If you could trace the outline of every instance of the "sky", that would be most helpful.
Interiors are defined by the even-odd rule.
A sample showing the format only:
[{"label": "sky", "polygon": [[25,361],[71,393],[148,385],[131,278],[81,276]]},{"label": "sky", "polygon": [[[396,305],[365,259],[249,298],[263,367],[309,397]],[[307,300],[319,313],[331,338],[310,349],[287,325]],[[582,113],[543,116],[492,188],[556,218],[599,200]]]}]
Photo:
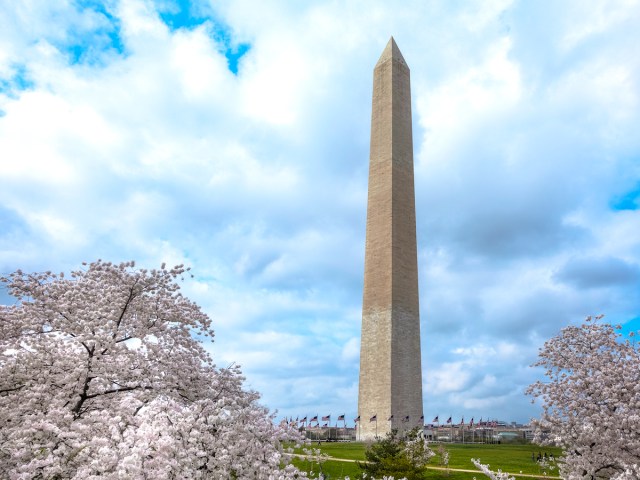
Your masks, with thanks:
[{"label": "sky", "polygon": [[[218,365],[241,364],[247,386],[262,393],[262,403],[282,416],[357,415],[357,402],[372,80],[373,67],[392,34],[411,70],[424,404],[425,417],[486,418],[526,422],[541,411],[523,391],[544,373],[532,367],[540,347],[563,327],[597,314],[629,331],[640,329],[640,61],[640,1],[416,1],[138,0],[0,0],[0,271],[70,271],[98,258],[115,262],[134,260],[143,267],[185,263],[195,276],[182,284],[183,292],[211,316],[217,338],[207,347]],[[0,303],[13,301],[1,290]]]}]

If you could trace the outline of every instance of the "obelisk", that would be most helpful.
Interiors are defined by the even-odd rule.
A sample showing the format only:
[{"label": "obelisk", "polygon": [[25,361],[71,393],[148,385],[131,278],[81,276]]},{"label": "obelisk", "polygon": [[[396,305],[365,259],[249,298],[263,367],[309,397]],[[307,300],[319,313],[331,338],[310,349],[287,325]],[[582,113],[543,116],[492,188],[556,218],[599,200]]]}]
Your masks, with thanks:
[{"label": "obelisk", "polygon": [[364,440],[384,435],[393,428],[403,430],[423,424],[420,331],[413,159],[410,75],[409,69],[392,36],[374,68],[365,261],[358,409],[360,438]]}]

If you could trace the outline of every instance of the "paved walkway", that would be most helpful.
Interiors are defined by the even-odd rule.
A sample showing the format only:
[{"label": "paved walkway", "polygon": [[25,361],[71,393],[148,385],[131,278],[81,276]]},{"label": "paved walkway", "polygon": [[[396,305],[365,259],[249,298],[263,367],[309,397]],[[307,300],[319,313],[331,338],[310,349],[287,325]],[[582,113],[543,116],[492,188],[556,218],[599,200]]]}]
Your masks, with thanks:
[{"label": "paved walkway", "polygon": [[[537,474],[514,473],[508,472],[504,472],[511,476],[516,477],[528,478],[547,479],[562,480],[562,477]],[[442,471],[451,471],[469,473],[475,473],[479,475],[484,475],[479,470],[452,468],[432,466],[427,466],[427,469]],[[328,457],[322,457],[327,460],[343,462],[356,463],[357,460],[339,458],[326,456]],[[290,454],[299,458],[316,459],[317,457],[312,455],[294,454]]]}]

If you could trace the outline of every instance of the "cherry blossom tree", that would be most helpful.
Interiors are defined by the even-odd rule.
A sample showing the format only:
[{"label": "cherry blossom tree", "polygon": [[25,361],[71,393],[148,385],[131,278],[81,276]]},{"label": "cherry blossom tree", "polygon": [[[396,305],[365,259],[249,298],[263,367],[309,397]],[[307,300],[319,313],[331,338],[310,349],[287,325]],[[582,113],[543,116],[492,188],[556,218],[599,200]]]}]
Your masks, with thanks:
[{"label": "cherry blossom tree", "polygon": [[238,367],[216,368],[198,338],[213,338],[210,320],[198,306],[180,294],[178,281],[186,271],[183,266],[154,270],[136,269],[133,262],[114,264],[97,260],[67,277],[49,272],[30,274],[19,271],[1,279],[16,300],[14,305],[0,306],[0,477],[13,479],[170,478],[225,478],[286,479],[304,476],[286,462],[280,441],[294,438],[293,430],[273,425],[271,414],[258,403],[258,393],[243,390],[243,380]]},{"label": "cherry blossom tree", "polygon": [[534,365],[545,367],[548,382],[538,381],[529,387],[528,393],[542,400],[543,412],[541,419],[536,421],[537,439],[563,447],[565,454],[560,463],[560,472],[564,479],[640,479],[640,353],[632,333],[629,338],[622,338],[619,326],[613,326],[599,321],[600,317],[589,317],[583,325],[566,327],[555,337],[546,342],[540,353],[540,360]]}]

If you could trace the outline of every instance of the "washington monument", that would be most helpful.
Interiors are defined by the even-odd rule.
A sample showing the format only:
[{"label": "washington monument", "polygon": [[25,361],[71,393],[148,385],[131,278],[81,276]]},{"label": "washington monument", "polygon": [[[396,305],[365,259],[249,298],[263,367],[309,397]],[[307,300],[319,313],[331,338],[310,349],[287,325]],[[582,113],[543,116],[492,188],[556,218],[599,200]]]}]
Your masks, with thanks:
[{"label": "washington monument", "polygon": [[392,37],[381,55],[374,69],[365,260],[358,408],[360,437],[366,439],[384,435],[393,428],[404,430],[423,424],[420,331],[414,185],[410,81],[409,68]]}]

